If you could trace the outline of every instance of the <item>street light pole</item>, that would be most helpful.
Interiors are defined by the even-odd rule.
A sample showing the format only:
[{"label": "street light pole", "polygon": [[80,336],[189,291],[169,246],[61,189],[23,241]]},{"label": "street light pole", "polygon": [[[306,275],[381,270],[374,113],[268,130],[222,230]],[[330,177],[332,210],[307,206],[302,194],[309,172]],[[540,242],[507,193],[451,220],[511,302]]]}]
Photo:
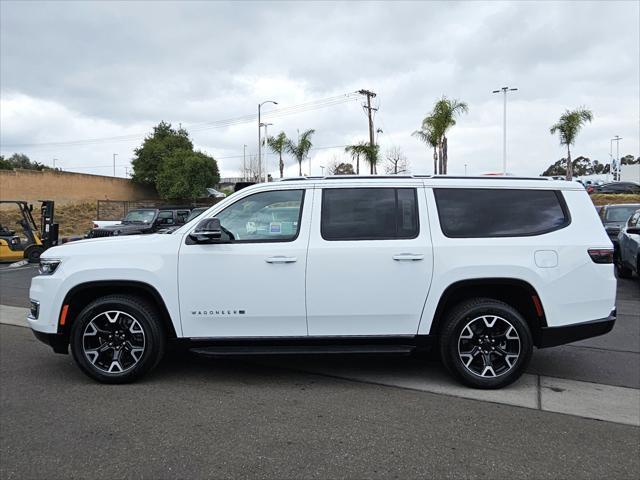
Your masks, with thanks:
[{"label": "street light pole", "polygon": [[245,143],[243,146],[243,170],[242,175],[243,181],[246,181],[246,149],[247,145]]},{"label": "street light pole", "polygon": [[258,177],[262,179],[262,151],[261,144],[262,140],[261,135],[261,108],[264,104],[271,103],[277,106],[278,102],[272,100],[268,100],[258,104]]},{"label": "street light pole", "polygon": [[[267,153],[265,153],[264,156],[264,171],[265,181],[269,180],[268,179],[267,158]],[[263,123],[260,125],[264,126],[265,132],[265,143],[268,142],[268,126],[272,126],[274,124],[270,123]]]},{"label": "street light pole", "polygon": [[115,153],[113,153],[113,175],[115,178],[116,174],[116,158],[117,154]]},{"label": "street light pole", "polygon": [[506,131],[507,125],[507,92],[513,91],[517,91],[517,88],[511,88],[506,86],[492,92],[493,94],[503,92],[503,175],[506,175],[507,171],[507,135]]},{"label": "street light pole", "polygon": [[611,142],[615,141],[617,145],[616,150],[616,171],[613,176],[613,181],[620,181],[620,173],[621,169],[619,153],[619,141],[623,138],[618,135],[616,135],[612,140],[611,138]]}]

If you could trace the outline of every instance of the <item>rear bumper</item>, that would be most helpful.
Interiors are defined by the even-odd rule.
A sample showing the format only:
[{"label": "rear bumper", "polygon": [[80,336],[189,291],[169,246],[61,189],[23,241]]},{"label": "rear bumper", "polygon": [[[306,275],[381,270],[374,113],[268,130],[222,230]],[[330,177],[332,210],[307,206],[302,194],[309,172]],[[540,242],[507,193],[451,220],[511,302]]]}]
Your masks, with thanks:
[{"label": "rear bumper", "polygon": [[605,318],[587,322],[557,327],[542,327],[536,347],[543,348],[557,346],[605,334],[611,331],[615,325],[616,317],[616,310],[614,309],[609,316]]},{"label": "rear bumper", "polygon": [[48,333],[32,330],[35,337],[42,342],[52,347],[52,348],[55,353],[68,354],[68,338],[63,335],[55,333]]}]

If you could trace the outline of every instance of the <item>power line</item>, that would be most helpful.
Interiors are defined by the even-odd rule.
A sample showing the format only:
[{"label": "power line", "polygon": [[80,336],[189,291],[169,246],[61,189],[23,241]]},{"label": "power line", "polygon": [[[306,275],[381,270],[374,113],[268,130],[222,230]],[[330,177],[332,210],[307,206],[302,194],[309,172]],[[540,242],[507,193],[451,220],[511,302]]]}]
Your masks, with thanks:
[{"label": "power line", "polygon": [[[357,93],[348,93],[341,95],[321,99],[287,107],[271,110],[264,115],[265,118],[277,118],[334,106],[350,102],[357,100]],[[1,146],[4,148],[19,148],[66,147],[87,146],[102,143],[107,143],[136,140],[149,133],[140,133],[117,136],[58,142],[29,143],[17,144],[5,144]],[[204,122],[193,124],[187,128],[192,132],[198,132],[206,130],[226,127],[253,122],[257,119],[257,114],[251,114],[226,119],[209,122]]]}]

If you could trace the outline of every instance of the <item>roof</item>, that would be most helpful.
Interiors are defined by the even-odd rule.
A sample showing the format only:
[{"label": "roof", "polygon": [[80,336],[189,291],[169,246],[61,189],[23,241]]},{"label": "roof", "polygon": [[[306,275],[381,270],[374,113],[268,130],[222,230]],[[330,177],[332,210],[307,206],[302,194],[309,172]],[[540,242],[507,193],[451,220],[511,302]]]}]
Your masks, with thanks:
[{"label": "roof", "polygon": [[359,186],[366,185],[385,185],[390,184],[399,185],[403,184],[417,186],[422,185],[432,187],[467,188],[512,188],[535,189],[574,190],[584,190],[583,186],[577,182],[554,180],[547,177],[483,176],[463,176],[401,175],[395,176],[375,175],[371,176],[359,175],[340,175],[334,176],[295,177],[281,179],[268,184],[262,183],[247,188],[256,189],[263,188],[267,185],[273,185],[284,182],[289,188],[294,185],[315,186],[334,186],[338,184],[351,184]]}]

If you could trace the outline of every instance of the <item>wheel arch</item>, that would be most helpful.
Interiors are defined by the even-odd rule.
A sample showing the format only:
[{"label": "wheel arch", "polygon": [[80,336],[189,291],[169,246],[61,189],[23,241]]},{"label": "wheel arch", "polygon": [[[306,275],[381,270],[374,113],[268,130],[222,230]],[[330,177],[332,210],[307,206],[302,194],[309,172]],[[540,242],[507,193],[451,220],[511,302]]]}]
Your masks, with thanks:
[{"label": "wheel arch", "polygon": [[481,278],[458,281],[448,286],[442,294],[438,303],[430,329],[429,334],[435,336],[439,335],[440,330],[449,310],[462,301],[476,297],[484,297],[493,298],[508,304],[520,312],[526,320],[529,326],[536,346],[540,337],[541,329],[547,326],[543,304],[535,288],[529,283],[521,279],[507,278]]},{"label": "wheel arch", "polygon": [[67,292],[61,308],[68,305],[64,326],[58,325],[58,333],[63,334],[68,338],[70,328],[78,315],[89,303],[97,298],[113,294],[121,294],[132,295],[143,298],[155,305],[158,309],[162,323],[169,338],[177,338],[176,330],[174,324],[164,301],[157,289],[150,284],[138,281],[120,280],[109,280],[105,281],[94,281],[82,283],[75,286]]}]

